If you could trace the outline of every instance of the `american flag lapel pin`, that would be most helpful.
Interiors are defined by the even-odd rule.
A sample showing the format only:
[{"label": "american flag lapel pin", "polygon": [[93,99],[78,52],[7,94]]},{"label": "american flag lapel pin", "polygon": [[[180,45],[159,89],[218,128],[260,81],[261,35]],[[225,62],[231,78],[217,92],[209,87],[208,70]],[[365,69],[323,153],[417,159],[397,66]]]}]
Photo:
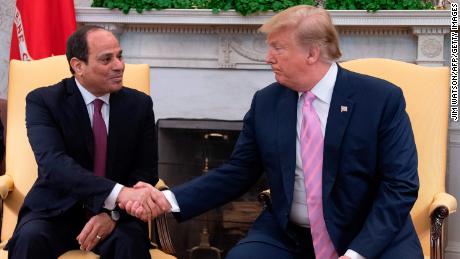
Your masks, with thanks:
[{"label": "american flag lapel pin", "polygon": [[348,107],[346,106],[341,106],[340,112],[348,112]]}]

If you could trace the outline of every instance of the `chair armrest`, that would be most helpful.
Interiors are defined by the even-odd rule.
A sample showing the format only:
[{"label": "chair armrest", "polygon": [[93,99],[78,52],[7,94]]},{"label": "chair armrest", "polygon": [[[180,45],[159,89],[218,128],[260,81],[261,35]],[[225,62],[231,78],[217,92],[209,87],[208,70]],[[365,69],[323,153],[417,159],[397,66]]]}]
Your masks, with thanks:
[{"label": "chair armrest", "polygon": [[[172,241],[167,223],[167,218],[166,214],[163,214],[154,219],[151,226],[152,233],[151,237],[153,245],[157,247],[157,241],[160,249],[164,252],[170,254],[174,254],[175,252],[174,245],[173,247]],[[161,191],[170,189],[161,178],[159,180],[155,186],[155,188]]]},{"label": "chair armrest", "polygon": [[435,195],[433,201],[430,206],[429,211],[429,216],[439,208],[444,207],[448,210],[448,214],[450,214],[456,212],[457,206],[457,200],[451,195],[447,193],[443,192]]},{"label": "chair armrest", "polygon": [[0,196],[2,200],[6,199],[8,195],[9,192],[13,190],[14,186],[14,182],[13,178],[9,175],[5,175],[7,174],[0,176]]},{"label": "chair armrest", "polygon": [[264,209],[268,209],[270,212],[272,209],[272,205],[270,189],[266,189],[258,194],[258,201],[263,204]]},{"label": "chair armrest", "polygon": [[169,188],[162,179],[159,179],[155,186],[155,188],[161,191],[166,190],[170,189]]},{"label": "chair armrest", "polygon": [[444,234],[443,227],[444,220],[448,217],[450,213],[454,213],[457,208],[457,200],[451,195],[443,192],[435,194],[433,201],[430,206],[429,210],[429,214],[431,219],[430,236],[430,258],[437,259],[444,258],[443,254],[444,254],[443,238]]}]

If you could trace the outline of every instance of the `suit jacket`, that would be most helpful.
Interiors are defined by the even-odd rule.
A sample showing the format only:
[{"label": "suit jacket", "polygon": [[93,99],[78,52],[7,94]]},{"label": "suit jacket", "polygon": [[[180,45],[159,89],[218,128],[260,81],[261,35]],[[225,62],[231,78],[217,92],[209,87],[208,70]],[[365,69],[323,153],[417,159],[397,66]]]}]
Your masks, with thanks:
[{"label": "suit jacket", "polygon": [[93,159],[94,147],[92,130],[86,106],[73,77],[63,80],[55,85],[39,88],[30,92],[26,98],[26,123],[28,137],[38,165],[38,178],[25,198],[23,206],[20,211],[17,227],[31,219],[56,216],[64,213],[77,204],[85,207],[94,213],[100,212],[106,199],[117,182],[130,187],[140,180],[154,185],[157,181],[157,152],[154,125],[154,117],[151,98],[145,94],[133,89],[123,87],[120,91],[110,94],[110,115],[107,148],[107,155],[106,178],[93,176]]},{"label": "suit jacket", "polygon": [[[332,97],[325,131],[323,162],[323,209],[326,226],[338,253],[343,254],[349,248],[368,258],[383,257],[387,252],[396,257],[405,249],[412,255],[421,254],[421,249],[409,213],[417,197],[418,191],[417,155],[413,135],[402,92],[399,88],[383,80],[351,72],[339,67],[337,78]],[[273,213],[263,212],[252,228],[260,229],[276,226],[285,231],[287,226],[292,202],[295,175],[296,141],[296,129],[298,93],[277,83],[273,84],[255,93],[250,109],[244,119],[244,125],[229,162],[217,169],[184,185],[172,189],[180,206],[179,220],[187,219],[242,195],[260,176],[263,171],[267,176],[271,192]],[[346,106],[348,111],[343,111],[342,106]]]}]

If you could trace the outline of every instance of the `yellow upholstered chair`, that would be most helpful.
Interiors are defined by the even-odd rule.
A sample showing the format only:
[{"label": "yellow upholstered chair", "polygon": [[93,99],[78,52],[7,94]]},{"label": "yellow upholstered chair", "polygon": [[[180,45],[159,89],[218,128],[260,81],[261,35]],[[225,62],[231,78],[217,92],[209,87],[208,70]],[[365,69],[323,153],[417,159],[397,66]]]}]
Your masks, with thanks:
[{"label": "yellow upholstered chair", "polygon": [[410,118],[414,133],[418,156],[418,170],[420,182],[419,196],[411,212],[412,218],[426,258],[442,258],[444,248],[442,244],[443,234],[443,220],[451,213],[455,213],[457,206],[456,198],[445,192],[447,140],[449,111],[449,67],[426,67],[388,59],[361,59],[342,63],[341,66],[352,71],[384,79],[397,85],[402,88],[406,101],[406,109]]},{"label": "yellow upholstered chair", "polygon": [[[62,79],[71,75],[69,70],[67,61],[65,56],[57,56],[35,61],[25,62],[12,60],[10,66],[8,96],[6,151],[6,174],[0,177],[0,195],[3,200],[3,211],[1,235],[1,247],[2,249],[11,236],[17,221],[18,212],[23,202],[25,196],[34,182],[37,176],[37,166],[27,137],[25,123],[25,97],[32,90],[41,86],[45,86],[57,83]],[[145,64],[139,65],[126,64],[123,84],[149,94],[150,90],[150,79],[149,66]],[[94,253],[75,250],[66,253],[59,258],[99,258]],[[163,252],[158,249],[151,249],[151,255],[156,259],[170,259],[176,258]],[[7,258],[7,251],[0,250],[0,258]],[[158,226],[160,229],[165,226]]]},{"label": "yellow upholstered chair", "polygon": [[[443,221],[451,213],[455,213],[457,206],[456,198],[445,192],[447,140],[449,111],[449,69],[445,67],[426,67],[388,59],[359,59],[339,64],[346,69],[384,79],[402,88],[406,101],[406,108],[410,118],[414,133],[418,156],[418,170],[420,182],[419,196],[411,212],[412,218],[426,258],[437,259],[443,258]],[[270,191],[267,190],[259,194],[259,200],[264,203],[266,207],[270,207]]]}]

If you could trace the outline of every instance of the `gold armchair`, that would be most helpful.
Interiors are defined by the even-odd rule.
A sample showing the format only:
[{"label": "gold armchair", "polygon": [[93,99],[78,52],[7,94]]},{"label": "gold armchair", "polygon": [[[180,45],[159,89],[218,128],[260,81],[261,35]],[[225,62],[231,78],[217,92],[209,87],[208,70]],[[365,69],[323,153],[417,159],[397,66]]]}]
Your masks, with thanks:
[{"label": "gold armchair", "polygon": [[[418,168],[420,183],[419,195],[411,213],[418,236],[421,242],[425,258],[438,259],[444,258],[443,253],[443,221],[450,214],[455,212],[457,208],[457,201],[453,196],[445,192],[447,139],[449,110],[448,111],[449,97],[449,69],[445,67],[425,67],[393,60],[383,59],[360,59],[341,63],[341,66],[352,71],[384,79],[397,85],[402,88],[406,100],[408,112],[414,132],[419,160]],[[266,207],[270,208],[270,189],[260,193],[258,198]]]},{"label": "gold armchair", "polygon": [[[0,249],[4,246],[12,234],[17,221],[17,215],[25,196],[31,187],[37,176],[37,166],[27,137],[25,123],[25,97],[32,90],[38,87],[53,84],[70,75],[66,58],[65,56],[56,56],[36,61],[24,62],[11,60],[9,78],[8,105],[6,149],[6,174],[0,177],[0,195],[3,200],[3,210]],[[125,69],[124,84],[149,94],[150,90],[150,75],[149,66],[145,64],[139,65],[127,64]],[[160,247],[167,252],[173,252],[168,231],[164,219],[158,219],[153,223],[157,225],[155,229],[162,232],[150,236],[159,237]],[[60,259],[77,258],[99,258],[94,253],[76,250],[65,253]],[[171,259],[176,257],[167,254],[158,249],[151,249],[150,253],[154,259]],[[0,250],[0,258],[7,258],[7,251]],[[160,180],[156,187],[160,189],[166,186]]]}]

